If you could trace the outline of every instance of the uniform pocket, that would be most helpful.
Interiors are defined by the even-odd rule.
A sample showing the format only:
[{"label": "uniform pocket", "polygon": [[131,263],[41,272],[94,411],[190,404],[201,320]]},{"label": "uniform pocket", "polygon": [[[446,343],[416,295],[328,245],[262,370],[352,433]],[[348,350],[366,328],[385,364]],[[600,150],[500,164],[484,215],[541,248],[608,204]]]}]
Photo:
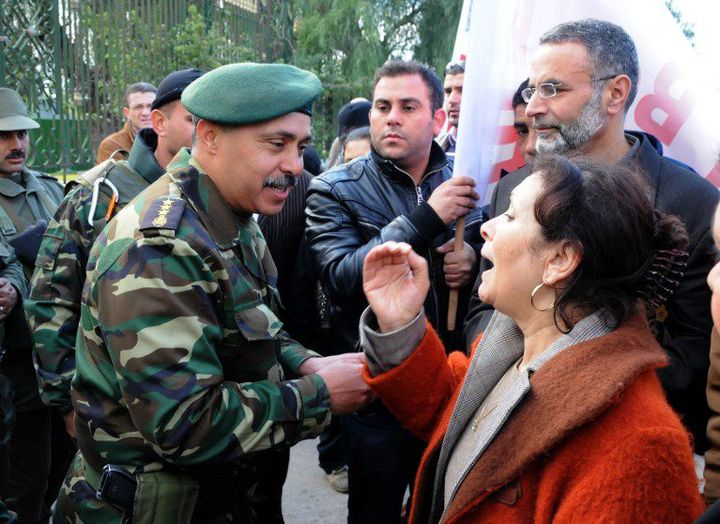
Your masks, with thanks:
[{"label": "uniform pocket", "polygon": [[55,235],[46,233],[43,238],[36,261],[36,266],[49,271],[53,271],[55,267],[59,252],[63,243],[63,238]]},{"label": "uniform pocket", "polygon": [[251,341],[266,340],[270,340],[274,338],[282,327],[282,323],[278,318],[266,304],[260,303],[251,304],[239,311],[235,312],[235,320],[238,328],[247,340]]}]

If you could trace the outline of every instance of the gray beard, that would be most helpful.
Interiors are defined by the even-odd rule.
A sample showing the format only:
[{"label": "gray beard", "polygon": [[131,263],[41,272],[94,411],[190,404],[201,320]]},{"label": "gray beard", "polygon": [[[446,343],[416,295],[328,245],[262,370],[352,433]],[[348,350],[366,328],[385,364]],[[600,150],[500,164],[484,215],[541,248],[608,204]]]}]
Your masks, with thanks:
[{"label": "gray beard", "polygon": [[605,122],[605,115],[601,114],[602,89],[594,91],[591,99],[587,102],[578,118],[570,122],[559,124],[556,129],[556,133],[550,138],[537,137],[536,150],[539,155],[550,154],[560,154],[579,149],[600,129]]}]

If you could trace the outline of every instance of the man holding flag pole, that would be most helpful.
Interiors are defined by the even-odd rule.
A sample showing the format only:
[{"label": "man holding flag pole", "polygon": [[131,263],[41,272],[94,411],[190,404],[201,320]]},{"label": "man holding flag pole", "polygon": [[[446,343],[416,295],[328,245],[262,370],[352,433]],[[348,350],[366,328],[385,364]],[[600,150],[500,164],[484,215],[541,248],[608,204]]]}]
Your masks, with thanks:
[{"label": "man holding flag pole", "polygon": [[[441,84],[435,73],[426,66],[415,62],[390,61],[376,72],[370,120],[372,148],[370,154],[336,167],[313,180],[308,191],[306,214],[310,248],[320,270],[320,279],[330,301],[341,309],[343,340],[357,341],[359,317],[367,305],[362,292],[362,266],[366,255],[373,247],[389,240],[407,242],[427,260],[433,276],[425,307],[429,319],[450,349],[459,349],[459,331],[451,332],[446,324],[449,289],[462,289],[466,306],[470,285],[475,277],[480,246],[480,209],[474,209],[478,196],[469,177],[453,177],[444,151],[434,140],[444,121]],[[408,483],[412,481],[424,444],[406,430],[379,401],[362,411],[349,417],[345,423],[349,440],[349,523],[400,523],[401,507]],[[459,250],[453,251],[453,225],[458,218],[466,217],[467,235]],[[352,343],[341,351],[352,351],[356,344]]]}]

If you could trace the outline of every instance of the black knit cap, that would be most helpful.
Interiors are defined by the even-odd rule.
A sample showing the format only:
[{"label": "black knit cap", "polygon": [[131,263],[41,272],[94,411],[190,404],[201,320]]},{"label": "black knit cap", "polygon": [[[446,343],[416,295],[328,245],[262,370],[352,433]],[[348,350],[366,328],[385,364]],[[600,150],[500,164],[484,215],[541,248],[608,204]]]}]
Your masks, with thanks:
[{"label": "black knit cap", "polygon": [[356,128],[369,126],[369,112],[372,106],[370,101],[359,101],[352,103],[348,103],[341,108],[338,114],[338,136],[341,136]]},{"label": "black knit cap", "polygon": [[195,80],[205,74],[197,69],[184,69],[173,72],[166,76],[161,82],[156,93],[156,97],[151,106],[152,111],[169,103],[180,99],[183,92],[186,87]]}]

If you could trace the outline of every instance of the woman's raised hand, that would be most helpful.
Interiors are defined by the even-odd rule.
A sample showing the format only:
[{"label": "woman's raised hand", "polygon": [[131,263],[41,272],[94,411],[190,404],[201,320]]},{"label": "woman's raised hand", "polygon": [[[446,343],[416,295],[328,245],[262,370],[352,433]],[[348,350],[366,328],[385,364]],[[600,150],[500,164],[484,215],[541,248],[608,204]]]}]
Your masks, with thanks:
[{"label": "woman's raised hand", "polygon": [[381,332],[392,331],[408,323],[417,316],[423,306],[429,287],[428,267],[426,260],[414,252],[409,244],[389,241],[372,249],[365,258],[363,270],[363,288],[369,304],[376,316]]}]

